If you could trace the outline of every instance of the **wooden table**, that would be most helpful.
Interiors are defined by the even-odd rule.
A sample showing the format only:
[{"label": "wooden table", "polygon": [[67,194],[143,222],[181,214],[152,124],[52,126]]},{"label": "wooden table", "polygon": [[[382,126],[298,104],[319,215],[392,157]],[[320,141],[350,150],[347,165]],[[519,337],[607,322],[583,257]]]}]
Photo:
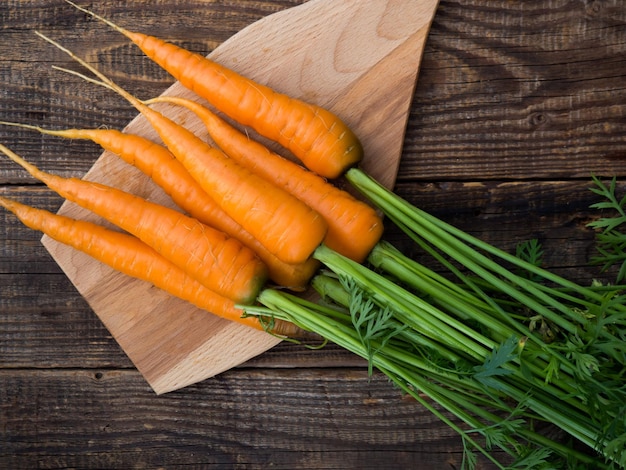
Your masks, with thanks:
[{"label": "wooden table", "polygon": [[[240,367],[204,382],[157,397],[39,242],[40,237],[0,211],[0,468],[281,468],[436,469],[461,467],[462,445],[457,435],[376,374],[369,379],[364,362],[332,345],[317,351],[284,343]],[[613,277],[588,264],[594,249],[594,234],[585,225],[599,214],[588,207],[598,199],[589,191],[591,174],[626,179],[626,2],[619,0],[575,2],[560,0],[510,1],[442,0],[429,36],[407,130],[396,192],[436,215],[504,249],[513,250],[517,242],[538,237],[545,249],[545,266],[578,281]],[[137,113],[110,92],[50,71],[52,65],[67,65],[67,58],[51,52],[32,32],[35,28],[62,40],[66,46],[100,65],[126,87],[143,98],[160,94],[172,81],[118,35],[79,14],[61,0],[27,0],[0,4],[0,119],[57,127],[125,126]],[[126,22],[205,54],[243,27],[264,16],[302,2],[298,0],[165,1],[97,2],[98,10],[109,16],[124,13]],[[95,145],[43,137],[31,132],[0,127],[0,141],[42,167],[66,175],[82,176],[101,153]],[[55,211],[62,201],[2,157],[0,161],[0,194]],[[408,251],[411,245],[392,229],[386,237]]]}]

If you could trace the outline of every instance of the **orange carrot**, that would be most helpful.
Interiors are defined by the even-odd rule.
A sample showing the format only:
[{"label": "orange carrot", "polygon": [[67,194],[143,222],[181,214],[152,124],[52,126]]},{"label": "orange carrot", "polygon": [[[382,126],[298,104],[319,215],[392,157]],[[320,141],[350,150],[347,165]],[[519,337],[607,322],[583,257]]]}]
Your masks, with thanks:
[{"label": "orange carrot", "polygon": [[328,230],[324,243],[330,248],[358,262],[362,262],[382,236],[383,230],[382,220],[372,207],[361,201],[299,165],[271,151],[260,143],[253,140],[229,124],[199,102],[172,96],[162,96],[145,102],[150,103],[166,102],[182,106],[197,114],[205,125],[212,140],[230,157],[259,175],[284,189],[310,206],[324,217],[328,225]]},{"label": "orange carrot", "polygon": [[31,129],[45,134],[72,139],[88,139],[119,156],[128,163],[135,166],[147,175],[169,195],[176,204],[194,218],[237,239],[254,251],[268,267],[269,275],[272,280],[281,286],[296,290],[303,289],[319,266],[319,262],[312,258],[301,264],[292,264],[284,263],[271,253],[251,235],[221,209],[165,147],[138,135],[128,134],[112,129],[74,129],[52,130],[30,125],[0,121],[1,124]]},{"label": "orange carrot", "polygon": [[239,303],[253,302],[267,277],[267,269],[252,251],[236,240],[188,216],[112,187],[76,178],[65,178],[43,172],[4,146],[0,144],[1,151],[61,196],[95,213],[137,237],[208,288]]},{"label": "orange carrot", "polygon": [[327,231],[327,224],[317,212],[285,191],[239,165],[219,150],[208,145],[190,131],[154,110],[120,87],[93,67],[62,46],[41,34],[36,34],[65,52],[99,78],[101,82],[93,81],[114,90],[128,101],[147,119],[169,149],[207,193],[216,201],[220,207],[276,256],[284,262],[295,264],[304,262],[321,243]]},{"label": "orange carrot", "polygon": [[[20,221],[33,230],[41,231],[57,241],[87,254],[95,259],[124,274],[151,283],[170,294],[218,316],[233,321],[258,329],[266,329],[256,317],[242,317],[242,310],[236,307],[233,301],[225,298],[208,289],[134,236],[108,229],[94,223],[70,218],[26,205],[0,196],[0,205],[16,215]],[[297,328],[292,324],[276,320],[273,326],[272,333],[284,335],[295,335]]]},{"label": "orange carrot", "polygon": [[335,178],[362,159],[363,153],[361,143],[351,130],[338,117],[321,107],[292,98],[253,81],[199,54],[194,53],[155,37],[141,33],[129,31],[90,11],[66,0],[76,8],[104,22],[131,40],[150,58],[180,82],[239,123],[252,127],[260,134],[281,144],[296,156],[311,170],[327,178]]}]

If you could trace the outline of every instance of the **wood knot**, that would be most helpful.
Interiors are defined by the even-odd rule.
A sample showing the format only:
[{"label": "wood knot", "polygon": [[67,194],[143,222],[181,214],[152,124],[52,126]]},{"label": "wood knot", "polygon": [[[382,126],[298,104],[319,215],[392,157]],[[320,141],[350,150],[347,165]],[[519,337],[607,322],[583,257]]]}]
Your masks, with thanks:
[{"label": "wood knot", "polygon": [[591,2],[586,6],[586,13],[591,16],[595,16],[601,13],[603,9],[603,2],[600,0],[596,0]]},{"label": "wood knot", "polygon": [[529,115],[529,122],[532,127],[540,127],[546,124],[549,120],[547,115],[543,112],[535,112]]}]

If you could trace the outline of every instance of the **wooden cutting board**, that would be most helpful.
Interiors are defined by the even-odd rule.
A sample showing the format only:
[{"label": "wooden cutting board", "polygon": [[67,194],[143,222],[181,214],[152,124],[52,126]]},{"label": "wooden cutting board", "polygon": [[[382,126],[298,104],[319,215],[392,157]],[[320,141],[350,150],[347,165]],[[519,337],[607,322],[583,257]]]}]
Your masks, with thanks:
[{"label": "wooden cutting board", "polygon": [[[244,29],[217,48],[209,57],[279,91],[328,107],[347,122],[361,139],[365,150],[364,169],[388,187],[393,186],[398,168],[406,122],[426,38],[438,1],[432,0],[312,0],[302,5],[268,16]],[[205,379],[238,365],[278,344],[280,340],[268,334],[223,320],[168,295],[147,283],[126,277],[84,255],[44,237],[42,242],[156,393],[165,393]],[[108,152],[104,152],[84,178],[109,184],[169,206],[174,207],[170,199],[144,175]],[[167,113],[200,135],[204,134],[202,125],[194,116],[177,108],[175,114]],[[89,212],[67,202],[58,212],[74,217],[103,222]],[[160,140],[140,115],[125,130]],[[195,97],[176,82],[164,94]]]}]

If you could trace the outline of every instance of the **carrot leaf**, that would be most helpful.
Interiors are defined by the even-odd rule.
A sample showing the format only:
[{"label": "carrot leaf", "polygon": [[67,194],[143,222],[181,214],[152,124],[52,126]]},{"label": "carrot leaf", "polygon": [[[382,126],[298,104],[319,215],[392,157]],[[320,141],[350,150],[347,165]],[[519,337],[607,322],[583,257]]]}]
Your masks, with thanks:
[{"label": "carrot leaf", "polygon": [[619,268],[616,277],[617,284],[626,279],[626,232],[622,229],[626,221],[626,194],[621,197],[616,196],[617,182],[615,176],[607,186],[597,177],[593,176],[592,180],[596,187],[590,188],[592,192],[602,197],[604,200],[593,204],[589,207],[596,209],[609,212],[598,219],[588,224],[589,227],[596,230],[596,248],[597,254],[591,258],[591,264],[602,265],[603,272],[618,264]]},{"label": "carrot leaf", "polygon": [[491,355],[486,359],[484,363],[474,367],[474,378],[484,385],[491,388],[498,389],[499,383],[492,378],[496,376],[505,376],[513,373],[513,369],[503,367],[516,359],[519,354],[516,354],[519,343],[519,338],[512,336],[503,343],[494,349]]}]

